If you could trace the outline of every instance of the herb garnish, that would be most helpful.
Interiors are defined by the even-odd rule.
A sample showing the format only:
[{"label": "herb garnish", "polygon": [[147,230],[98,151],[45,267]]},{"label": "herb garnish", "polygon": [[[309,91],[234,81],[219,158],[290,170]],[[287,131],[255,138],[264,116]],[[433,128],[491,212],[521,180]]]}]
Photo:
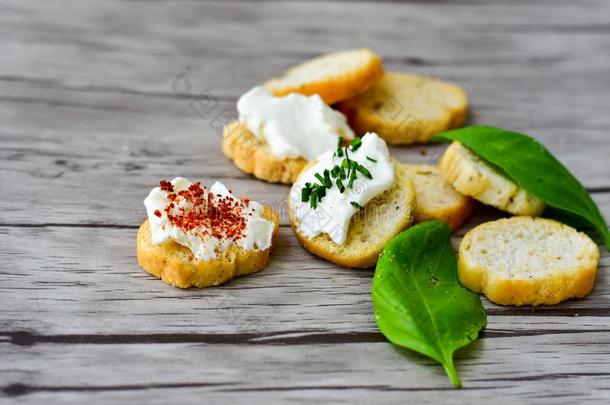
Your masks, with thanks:
[{"label": "herb garnish", "polygon": [[342,182],[341,179],[337,179],[336,184],[339,189],[339,190],[342,194],[345,190],[345,187]]},{"label": "herb garnish", "polygon": [[[319,183],[306,183],[301,192],[301,201],[310,203],[311,208],[316,209],[317,205],[326,195],[326,190],[333,186],[333,180],[340,192],[343,193],[347,189],[351,189],[359,173],[367,179],[372,179],[373,177],[368,169],[354,160],[349,158],[349,151],[354,152],[358,150],[362,144],[361,138],[356,138],[347,146],[343,147],[343,138],[339,136],[336,150],[333,155],[333,159],[336,157],[343,158],[340,164],[335,164],[330,170],[326,169],[321,173],[313,174]],[[358,209],[363,209],[357,202],[351,202],[352,206]],[[377,164],[377,160],[367,156],[367,160]],[[344,184],[344,180],[347,180],[347,185]]]},{"label": "herb garnish", "polygon": [[352,164],[348,154],[348,147],[346,147],[345,150],[345,158],[343,161],[341,166],[347,169],[347,177],[351,176],[350,175],[351,168]]},{"label": "herb garnish", "polygon": [[461,383],[454,362],[453,355],[456,350],[476,340],[479,332],[486,324],[486,315],[479,296],[463,287],[458,281],[456,257],[451,244],[451,231],[445,223],[438,221],[427,221],[410,228],[388,242],[377,265],[373,280],[372,297],[377,325],[386,338],[396,345],[411,349],[430,357],[443,365],[454,387],[460,387]]},{"label": "herb garnish", "polygon": [[307,182],[301,191],[301,202],[310,202],[310,206],[314,209],[317,208],[317,204],[326,194],[326,189],[325,185],[321,184],[311,183]]},{"label": "herb garnish", "polygon": [[356,163],[355,165],[355,169],[364,175],[366,178],[371,179],[372,179],[372,176],[370,172],[363,166]]},{"label": "herb garnish", "polygon": [[357,202],[351,201],[350,204],[355,208],[358,210],[360,210],[364,208],[359,204]]},{"label": "herb garnish", "polygon": [[337,145],[337,149],[336,153],[338,157],[342,157],[343,155],[342,147],[343,143],[343,137],[339,137],[338,140]]}]

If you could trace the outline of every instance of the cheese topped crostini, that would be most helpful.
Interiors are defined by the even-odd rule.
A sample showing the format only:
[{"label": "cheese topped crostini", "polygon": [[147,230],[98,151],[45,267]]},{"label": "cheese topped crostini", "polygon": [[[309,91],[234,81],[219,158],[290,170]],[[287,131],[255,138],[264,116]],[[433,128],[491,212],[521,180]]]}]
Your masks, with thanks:
[{"label": "cheese topped crostini", "polygon": [[339,137],[348,140],[355,138],[353,132],[348,125],[345,116],[326,105],[318,95],[305,96],[295,93],[280,97],[276,97],[263,87],[259,86],[252,89],[240,97],[237,106],[239,119],[226,127],[224,131],[222,148],[225,155],[234,161],[235,165],[244,172],[253,174],[257,178],[271,182],[293,183],[305,164],[325,151],[334,148]]},{"label": "cheese topped crostini", "polygon": [[182,288],[218,285],[238,276],[259,271],[267,264],[278,229],[279,218],[271,208],[245,198],[236,197],[221,183],[216,181],[208,191],[200,182],[193,183],[179,176],[170,182],[162,180],[159,187],[154,188],[143,202],[149,218],[140,227],[137,237],[137,251],[138,261],[144,270],[171,285]]},{"label": "cheese topped crostini", "polygon": [[375,264],[386,242],[412,223],[415,204],[415,189],[404,167],[391,158],[386,143],[373,132],[357,139],[345,147],[340,146],[321,155],[305,168],[292,188],[289,198],[289,218],[293,229],[300,243],[312,253],[345,267],[367,268]]}]

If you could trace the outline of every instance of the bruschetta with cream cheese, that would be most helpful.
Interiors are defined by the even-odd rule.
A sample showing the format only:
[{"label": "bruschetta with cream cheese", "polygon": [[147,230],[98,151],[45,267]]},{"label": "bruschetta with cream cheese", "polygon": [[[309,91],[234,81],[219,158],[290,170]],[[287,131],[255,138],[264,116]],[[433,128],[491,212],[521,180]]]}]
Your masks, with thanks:
[{"label": "bruschetta with cream cheese", "polygon": [[271,208],[245,198],[236,197],[221,182],[216,182],[208,190],[200,182],[192,183],[186,179],[178,177],[171,181],[161,181],[160,186],[153,189],[144,201],[148,218],[140,227],[137,236],[137,255],[139,263],[145,271],[171,285],[182,288],[215,286],[226,282],[235,277],[260,271],[266,266],[278,231],[279,222],[277,214]]},{"label": "bruschetta with cream cheese", "polygon": [[300,243],[312,253],[344,267],[365,268],[373,266],[388,241],[411,224],[414,218],[416,195],[414,186],[405,167],[390,157],[386,143],[373,132],[361,138],[356,138],[350,145],[325,152],[305,167],[289,193],[289,207],[288,212],[291,225]]},{"label": "bruschetta with cream cheese", "polygon": [[325,151],[335,147],[339,138],[350,140],[354,138],[353,132],[348,125],[345,116],[326,105],[318,95],[307,96],[295,93],[277,97],[263,87],[259,86],[252,89],[240,97],[237,106],[239,119],[224,128],[222,147],[223,153],[234,162],[239,169],[260,179],[272,182],[292,184],[307,162],[315,158]]}]

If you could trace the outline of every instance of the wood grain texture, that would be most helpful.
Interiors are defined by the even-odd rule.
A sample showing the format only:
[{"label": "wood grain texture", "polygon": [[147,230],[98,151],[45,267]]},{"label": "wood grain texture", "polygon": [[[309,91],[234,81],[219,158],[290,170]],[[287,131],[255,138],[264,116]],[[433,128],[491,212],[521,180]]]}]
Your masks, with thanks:
[{"label": "wood grain texture", "polygon": [[[222,120],[215,115],[235,117],[234,102],[210,101],[212,111],[200,115],[197,111],[208,111],[199,105],[205,102],[197,99],[163,98],[51,89],[31,84],[4,83],[0,81],[0,89],[7,93],[19,93],[21,97],[37,101],[30,103],[3,101],[0,117],[5,126],[0,154],[1,185],[12,189],[12,197],[0,200],[1,222],[25,224],[39,223],[118,224],[137,225],[143,217],[142,200],[159,179],[183,176],[210,184],[218,178],[237,192],[279,207],[286,199],[290,187],[261,182],[241,172],[220,152]],[[571,131],[540,131],[533,133],[552,150],[588,188],[594,191],[610,191],[610,176],[608,176],[610,141],[602,130],[580,130],[577,136]],[[445,145],[427,145],[421,147],[391,148],[397,160],[408,163],[435,163],[444,149]],[[27,185],[27,187],[11,187],[10,183]],[[34,217],[32,212],[45,213]],[[592,166],[591,161],[601,162]]]},{"label": "wood grain texture", "polygon": [[[441,368],[425,358],[389,345],[375,327],[370,299],[371,271],[344,270],[314,257],[299,247],[283,216],[277,249],[265,271],[210,290],[175,290],[139,270],[135,258],[135,233],[144,216],[142,200],[159,179],[180,175],[210,183],[218,178],[238,193],[269,203],[282,213],[289,187],[259,182],[240,172],[220,154],[219,129],[235,115],[234,103],[242,92],[304,59],[327,51],[367,46],[383,55],[387,69],[416,72],[451,80],[467,88],[471,104],[469,122],[489,124],[529,133],[543,142],[585,184],[606,217],[610,217],[610,97],[610,3],[603,0],[565,1],[389,1],[385,2],[299,1],[80,1],[59,0],[47,2],[0,0],[0,279],[0,403],[36,403],[183,402],[190,403],[383,402],[446,403],[570,403],[610,401],[610,277],[610,256],[604,248],[597,283],[590,297],[550,307],[528,308],[500,307],[483,300],[490,318],[481,340],[457,354],[464,390],[452,390]],[[393,148],[392,153],[404,162],[434,163],[445,146]],[[473,225],[499,216],[495,210],[481,209],[454,236],[454,244]]]},{"label": "wood grain texture", "polygon": [[[283,333],[309,331],[316,333],[361,332],[375,332],[370,295],[372,270],[356,270],[342,269],[302,250],[289,227],[281,228],[276,249],[267,268],[254,275],[237,279],[219,288],[180,290],[166,285],[143,272],[137,264],[135,256],[135,229],[121,229],[69,227],[19,228],[0,228],[0,243],[11,251],[1,257],[8,265],[0,290],[5,304],[0,322],[0,331],[27,331],[46,334],[94,334],[215,333]],[[489,313],[498,316],[541,316],[546,314],[570,317],[578,315],[606,316],[610,314],[610,256],[604,251],[594,292],[586,299],[569,301],[556,306],[533,308],[503,307],[485,302]],[[42,251],[50,252],[44,256],[36,253]],[[76,246],[74,240],[80,241],[82,246]]]},{"label": "wood grain texture", "polygon": [[[1,366],[10,391],[27,404],[61,400],[76,403],[87,400],[103,402],[135,399],[144,403],[163,403],[167,396],[179,396],[180,402],[197,403],[219,403],[226,401],[308,401],[323,402],[345,400],[348,395],[361,402],[412,401],[418,403],[438,403],[438,398],[451,397],[453,402],[486,404],[490,394],[508,403],[516,400],[543,403],[560,400],[564,396],[577,396],[583,400],[606,400],[610,364],[605,356],[610,334],[605,331],[581,331],[577,333],[560,332],[522,337],[501,336],[489,337],[457,353],[456,362],[465,383],[464,389],[450,391],[441,366],[422,356],[390,346],[384,342],[343,342],[312,345],[275,344],[262,341],[252,344],[235,345],[202,343],[130,344],[42,344],[26,347],[0,343],[8,364],[19,364],[20,369],[10,366]],[[96,371],[92,376],[91,365],[96,364]]]}]

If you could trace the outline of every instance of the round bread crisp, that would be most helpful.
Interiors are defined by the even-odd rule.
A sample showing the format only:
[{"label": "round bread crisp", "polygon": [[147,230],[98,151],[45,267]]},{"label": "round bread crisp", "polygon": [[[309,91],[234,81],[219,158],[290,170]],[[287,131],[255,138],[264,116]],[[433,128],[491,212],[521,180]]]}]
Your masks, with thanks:
[{"label": "round bread crisp", "polygon": [[594,284],[599,258],[599,250],[596,244],[586,235],[556,221],[542,218],[522,217],[510,217],[482,224],[468,232],[460,243],[459,251],[458,270],[459,279],[464,286],[476,292],[483,292],[491,302],[504,305],[552,305],[570,298],[587,296]]},{"label": "round bread crisp", "polygon": [[183,288],[216,286],[224,283],[236,277],[260,271],[265,267],[268,262],[279,228],[279,220],[277,215],[270,207],[264,206],[262,217],[273,222],[275,226],[273,233],[271,246],[265,250],[246,250],[234,245],[222,252],[218,258],[211,260],[196,260],[189,249],[171,240],[158,245],[152,242],[151,231],[148,219],[140,226],[137,236],[137,256],[140,266],[148,273],[175,287]]},{"label": "round bread crisp", "polygon": [[[343,244],[337,245],[325,232],[311,239],[299,233],[298,228],[298,220],[292,212],[289,199],[288,213],[291,226],[300,243],[311,253],[344,267],[357,268],[369,268],[375,264],[386,243],[412,223],[415,204],[415,189],[404,167],[400,164],[393,160],[395,171],[395,180],[392,187],[372,200],[360,211],[353,216],[350,222],[346,240]],[[311,165],[316,163],[312,160]]]},{"label": "round bread crisp", "polygon": [[414,184],[416,193],[415,222],[420,222],[437,219],[448,224],[452,230],[458,229],[464,221],[471,213],[474,203],[472,199],[459,193],[447,182],[442,173],[436,166],[424,165],[402,164]]},{"label": "round bread crisp", "polygon": [[444,153],[438,165],[448,181],[459,193],[470,196],[481,202],[516,215],[536,216],[541,214],[545,208],[544,202],[518,185],[477,156],[458,142],[453,142]]},{"label": "round bread crisp", "polygon": [[306,95],[319,94],[323,101],[330,104],[353,97],[368,88],[383,76],[383,65],[380,57],[368,49],[358,49],[331,53],[317,57],[290,68],[280,77],[269,80],[263,85],[276,96],[282,96],[294,92]]},{"label": "round bread crisp", "polygon": [[223,130],[222,151],[228,158],[232,160],[237,167],[248,174],[253,174],[256,178],[273,183],[281,183],[292,184],[308,161],[303,158],[279,158],[273,155],[270,147],[266,141],[260,140],[242,123],[238,121],[234,121]]},{"label": "round bread crisp", "polygon": [[465,118],[468,104],[466,93],[458,86],[432,78],[400,73],[387,73],[366,91],[351,99],[339,103],[338,107],[348,118],[349,123],[356,133],[374,132],[386,140],[387,144],[404,145],[429,142],[434,135],[448,129],[461,126]]}]

